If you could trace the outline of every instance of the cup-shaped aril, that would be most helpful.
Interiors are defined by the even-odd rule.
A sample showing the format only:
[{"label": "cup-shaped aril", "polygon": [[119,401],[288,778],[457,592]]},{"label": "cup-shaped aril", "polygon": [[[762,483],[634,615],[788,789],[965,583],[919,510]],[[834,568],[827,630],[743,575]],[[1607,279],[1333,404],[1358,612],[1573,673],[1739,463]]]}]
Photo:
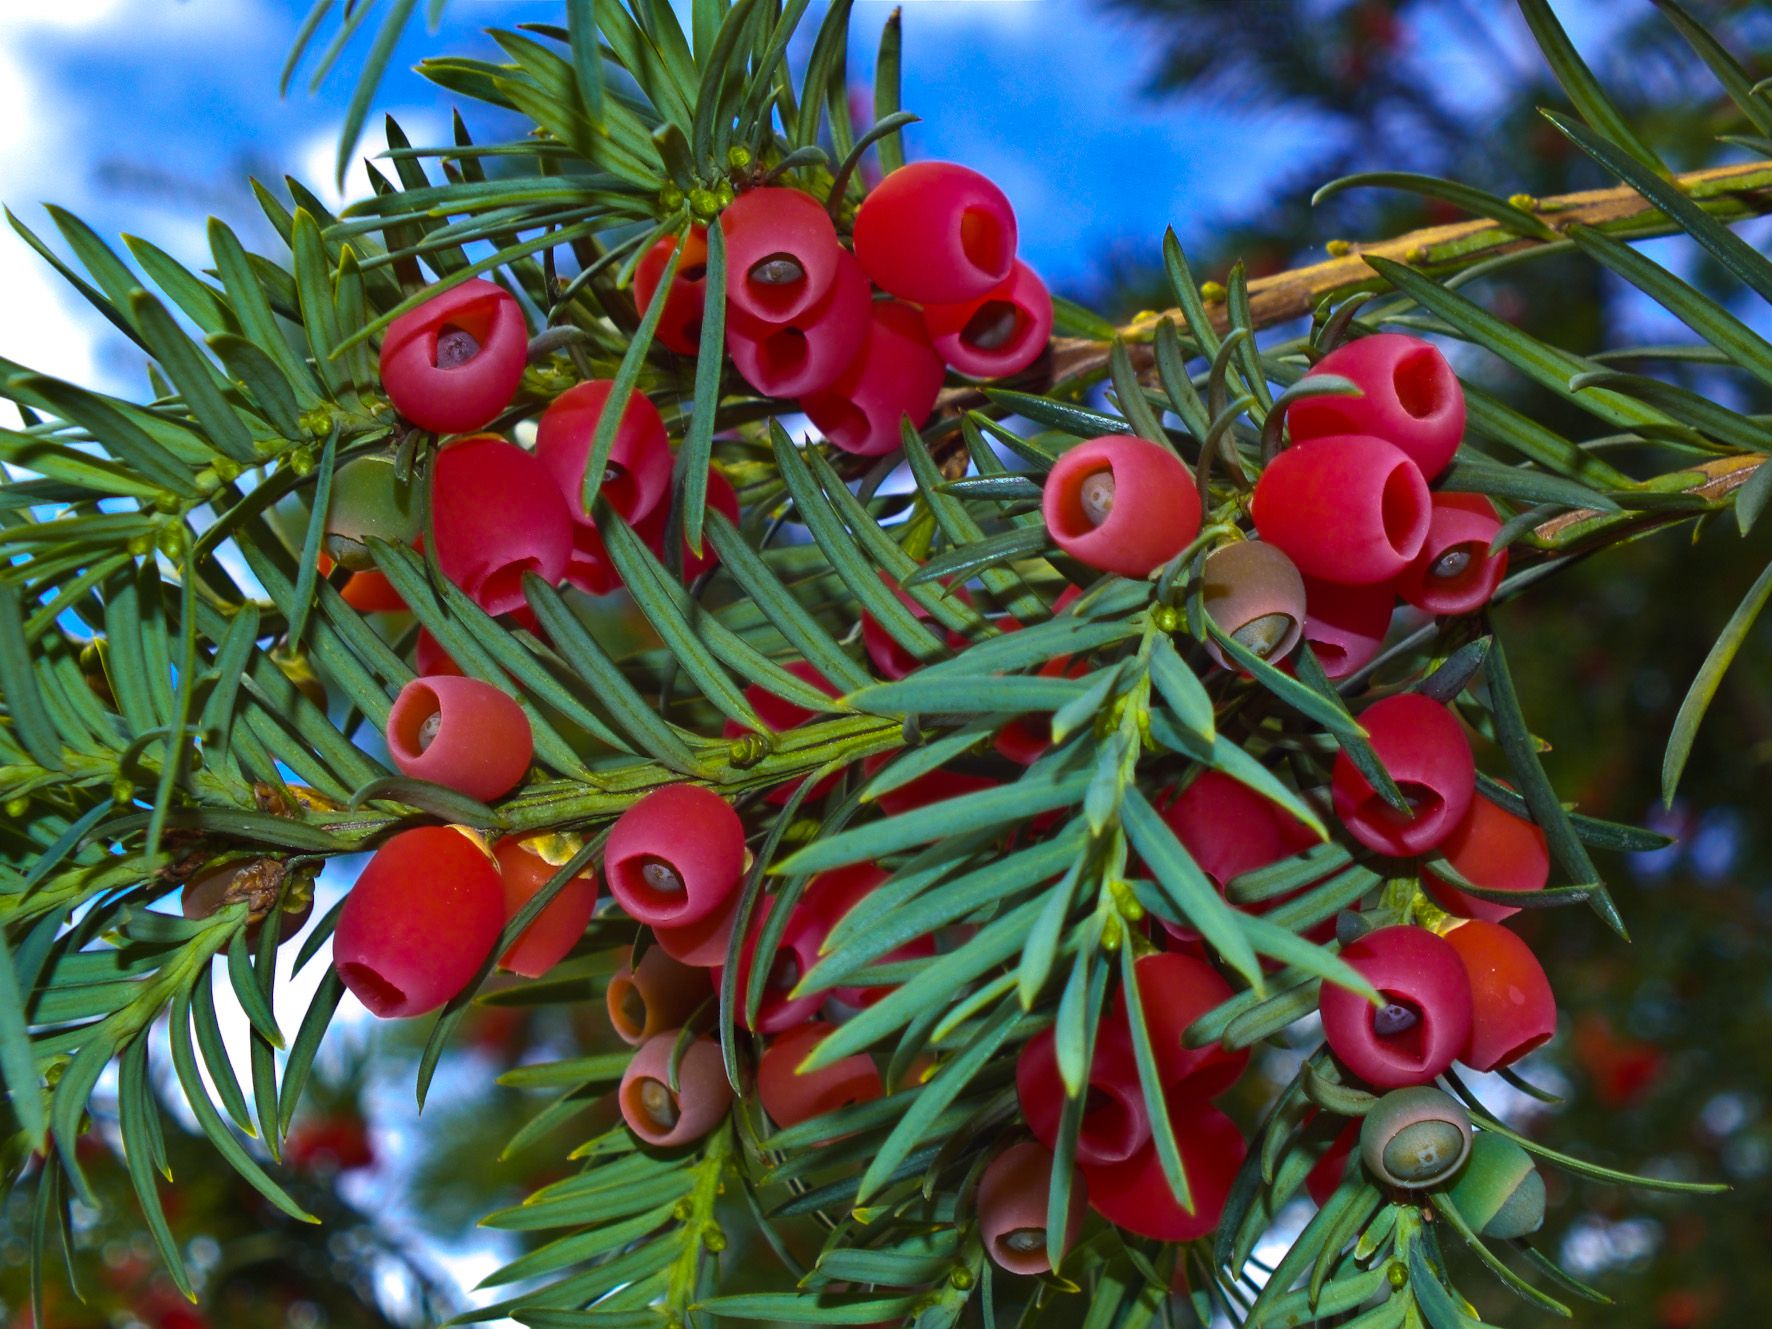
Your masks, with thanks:
[{"label": "cup-shaped aril", "polygon": [[1378,656],[1390,626],[1397,598],[1389,584],[1347,586],[1306,576],[1306,616],[1302,633],[1327,677],[1333,681],[1349,676]]},{"label": "cup-shaped aril", "polygon": [[[870,614],[864,611],[860,618],[862,642],[871,662],[883,677],[893,680],[903,679],[922,665],[922,661],[903,646]],[[900,587],[883,571],[880,578],[916,619],[927,622],[931,617],[931,611]],[[939,635],[944,635],[949,647],[955,651],[967,645],[964,635],[956,631],[941,632],[937,629]],[[957,587],[947,593],[970,605],[972,597],[964,587]]]},{"label": "cup-shaped aril", "polygon": [[[1493,890],[1529,892],[1541,891],[1548,882],[1550,864],[1545,833],[1534,823],[1511,812],[1478,793],[1463,820],[1439,848],[1449,865],[1467,882]],[[1519,912],[1517,907],[1479,898],[1442,881],[1424,864],[1421,878],[1423,886],[1441,907],[1467,918],[1497,923]]]},{"label": "cup-shaped aril", "polygon": [[1044,282],[1024,263],[1016,261],[1009,278],[986,294],[958,304],[931,304],[924,308],[924,317],[935,351],[954,369],[976,378],[999,378],[1018,373],[1032,365],[1046,349],[1052,330],[1053,302]]},{"label": "cup-shaped aril", "polygon": [[437,455],[432,493],[432,523],[437,561],[445,575],[492,615],[507,613],[527,605],[522,586],[524,574],[533,573],[549,583],[558,582],[566,570],[572,547],[572,521],[558,487],[536,456],[503,439],[487,436],[464,440],[446,447]]},{"label": "cup-shaped aril", "polygon": [[623,1075],[616,1098],[626,1124],[642,1142],[667,1148],[687,1144],[702,1138],[718,1125],[731,1103],[732,1095],[717,1042],[701,1036],[690,1041],[678,1066],[677,1089],[670,1086],[670,1063],[680,1031],[666,1030],[652,1037],[638,1048]]},{"label": "cup-shaped aril", "polygon": [[827,389],[801,397],[799,405],[831,445],[856,455],[879,456],[892,452],[901,445],[901,420],[908,417],[913,427],[920,427],[932,412],[945,375],[944,363],[931,347],[919,312],[897,301],[872,302],[867,339],[843,375]]},{"label": "cup-shaped aril", "polygon": [[874,284],[896,296],[925,305],[954,304],[985,296],[1011,276],[1018,239],[1015,215],[1007,198],[993,182],[970,168],[948,162],[924,161],[904,166],[888,174],[867,196],[857,213],[854,229],[854,249]]},{"label": "cup-shaped aril", "polygon": [[1132,1157],[1120,1163],[1092,1164],[1079,1159],[1091,1207],[1106,1220],[1131,1233],[1167,1242],[1191,1241],[1217,1228],[1229,1197],[1231,1185],[1247,1154],[1247,1144],[1233,1120],[1208,1103],[1181,1095],[1172,1095],[1168,1101],[1171,1127],[1180,1152],[1193,1212],[1183,1209],[1174,1196],[1153,1143],[1148,1142]]},{"label": "cup-shaped aril", "polygon": [[731,806],[712,790],[688,784],[671,784],[652,791],[625,811],[612,828],[605,850],[604,871],[612,894],[632,919],[654,927],[677,928],[707,918],[727,903],[737,889],[745,865],[744,827]]},{"label": "cup-shaped aril", "polygon": [[1145,577],[1178,554],[1199,534],[1201,510],[1195,477],[1183,461],[1165,446],[1131,435],[1111,435],[1084,441],[1062,455],[1046,479],[1042,503],[1046,526],[1061,549],[1087,566],[1131,577]]},{"label": "cup-shaped aril", "polygon": [[520,384],[527,353],[528,334],[521,308],[510,294],[489,280],[471,279],[437,295],[391,322],[380,347],[380,374],[383,388],[398,413],[421,428],[442,434],[468,433],[486,426],[510,405]]},{"label": "cup-shaped aril", "polygon": [[375,537],[397,544],[411,544],[419,533],[419,499],[414,486],[398,477],[392,454],[374,454],[353,458],[339,467],[334,475],[325,526],[324,553],[337,563],[358,573],[374,567],[367,541]]},{"label": "cup-shaped aril", "polygon": [[[673,458],[663,422],[653,402],[641,392],[631,391],[614,436],[599,493],[604,500],[630,524],[637,524],[659,506],[669,489]],[[612,380],[592,380],[573,386],[549,404],[538,424],[535,454],[557,486],[575,523],[581,526],[594,524],[583,497],[583,484],[598,427],[614,386]]]},{"label": "cup-shaped aril", "polygon": [[1544,1180],[1527,1151],[1514,1141],[1496,1133],[1485,1131],[1475,1134],[1464,1168],[1447,1196],[1469,1226],[1480,1235],[1504,1240],[1528,1236],[1542,1227],[1546,1197]]},{"label": "cup-shaped aril", "polygon": [[[690,355],[698,352],[705,305],[707,248],[705,227],[695,226],[691,229],[665,300],[655,332],[656,340],[679,354]],[[656,241],[635,268],[633,290],[637,313],[643,315],[649,308],[677,244],[676,235],[667,235]]]},{"label": "cup-shaped aril", "polygon": [[723,211],[719,220],[725,241],[728,303],[734,311],[765,322],[786,323],[801,317],[823,298],[835,281],[843,252],[826,209],[810,195],[788,187],[762,187],[741,192]]},{"label": "cup-shaped aril", "polygon": [[372,569],[351,574],[339,592],[342,599],[360,613],[385,612],[404,612],[408,607],[403,598],[381,572]]},{"label": "cup-shaped aril", "polygon": [[444,1005],[472,980],[496,943],[505,919],[502,888],[496,866],[476,841],[451,827],[423,827],[398,833],[377,849],[348,894],[333,937],[333,961],[340,980],[377,1018],[413,1017]]},{"label": "cup-shaped aril", "polygon": [[1368,1172],[1386,1186],[1409,1190],[1431,1188],[1452,1178],[1471,1150],[1473,1132],[1468,1112],[1438,1088],[1423,1085],[1396,1089],[1384,1095],[1362,1121],[1360,1132],[1361,1158]]},{"label": "cup-shaped aril", "polygon": [[1458,1058],[1473,1069],[1485,1072],[1512,1064],[1554,1036],[1557,1016],[1556,1000],[1542,965],[1524,940],[1500,924],[1474,919],[1452,929],[1445,938],[1464,966],[1472,994],[1473,1021],[1469,1038]]},{"label": "cup-shaped aril", "polygon": [[1372,751],[1398,787],[1411,811],[1403,813],[1375,790],[1345,752],[1338,753],[1333,766],[1332,789],[1336,814],[1356,840],[1381,853],[1402,857],[1425,853],[1447,840],[1468,812],[1475,792],[1475,765],[1469,743],[1455,714],[1446,705],[1414,692],[1385,697],[1359,714],[1359,723],[1367,730]]},{"label": "cup-shaped aril", "polygon": [[1195,861],[1222,891],[1234,878],[1300,853],[1319,841],[1316,834],[1283,807],[1222,772],[1202,771],[1160,814]]},{"label": "cup-shaped aril", "polygon": [[805,396],[829,390],[849,370],[869,339],[871,291],[859,264],[847,251],[839,251],[836,274],[825,294],[808,309],[783,323],[754,318],[735,308],[726,328],[726,350],[736,369],[749,385],[765,396],[787,398]]},{"label": "cup-shaped aril", "polygon": [[529,766],[534,752],[530,723],[520,706],[503,691],[489,683],[459,674],[416,678],[401,689],[389,713],[385,734],[391,756],[402,774],[445,786],[484,803],[498,798],[516,786]]},{"label": "cup-shaped aril", "polygon": [[802,1072],[798,1067],[833,1030],[833,1026],[810,1020],[771,1038],[758,1063],[757,1093],[765,1111],[778,1128],[784,1129],[848,1106],[880,1098],[884,1092],[883,1078],[871,1057],[857,1053],[818,1069]]},{"label": "cup-shaped aril", "polygon": [[464,672],[447,651],[427,629],[420,627],[414,646],[413,658],[414,666],[421,677],[446,676],[460,676]]},{"label": "cup-shaped aril", "polygon": [[[587,869],[568,881],[507,949],[498,962],[501,968],[525,977],[539,978],[565,957],[582,936],[598,901],[598,882],[594,870]],[[505,837],[494,848],[503,887],[506,919],[511,919],[554,878],[561,865],[552,863],[518,837]]]},{"label": "cup-shaped aril", "polygon": [[1407,603],[1432,614],[1447,615],[1470,613],[1489,602],[1506,571],[1509,556],[1506,548],[1491,555],[1489,546],[1502,525],[1490,500],[1479,493],[1440,492],[1433,495],[1428,535],[1415,559],[1396,580],[1395,590]]},{"label": "cup-shaped aril", "polygon": [[[1300,640],[1306,615],[1306,589],[1301,573],[1283,551],[1265,542],[1243,540],[1217,548],[1205,561],[1201,583],[1203,606],[1210,617],[1224,633],[1262,659],[1277,661],[1288,656]],[[1206,641],[1206,650],[1222,668],[1235,668],[1215,640]]]},{"label": "cup-shaped aril", "polygon": [[606,992],[606,1007],[612,1028],[623,1041],[636,1047],[664,1030],[680,1026],[709,997],[710,987],[706,970],[681,963],[656,944],[648,948],[637,965],[633,964],[631,948],[625,955],[622,967],[611,977]]},{"label": "cup-shaped aril", "polygon": [[[730,481],[717,469],[709,467],[705,503],[707,511],[718,511],[736,524],[740,515],[740,506],[737,494]],[[651,514],[635,527],[636,532],[645,540],[660,562],[666,562],[666,539],[670,514],[670,504],[660,504]],[[693,552],[686,539],[680,541],[683,579],[686,584],[705,574],[719,563],[711,542],[704,534],[703,551],[699,556]]]},{"label": "cup-shaped aril", "polygon": [[1446,1070],[1465,1049],[1473,1023],[1471,987],[1458,953],[1442,938],[1415,926],[1392,926],[1373,931],[1346,946],[1340,955],[1377,990],[1384,1005],[1375,1007],[1365,996],[1327,982],[1320,988],[1319,1009],[1328,1046],[1347,1069],[1374,1087],[1388,1089],[1427,1083]]},{"label": "cup-shaped aril", "polygon": [[[1129,1033],[1124,1024],[1105,1020],[1098,1025],[1093,1059],[1089,1070],[1076,1157],[1080,1163],[1121,1163],[1136,1157],[1150,1140],[1150,1124]],[[1047,1028],[1024,1044],[1017,1061],[1016,1082],[1021,1112],[1035,1138],[1048,1148],[1056,1148],[1066,1090],[1058,1066],[1053,1031]]]},{"label": "cup-shaped aril", "polygon": [[[1054,1162],[1052,1151],[1037,1142],[1023,1141],[1002,1152],[986,1167],[975,1193],[979,1230],[986,1254],[1001,1268],[1015,1274],[1037,1274],[1049,1271],[1048,1210]],[[1074,1176],[1070,1185],[1065,1237],[1059,1249],[1068,1249],[1079,1235],[1087,1204],[1086,1183]]]},{"label": "cup-shaped aril", "polygon": [[1333,374],[1354,382],[1364,393],[1359,397],[1327,395],[1300,398],[1288,409],[1288,425],[1294,442],[1348,434],[1365,434],[1385,439],[1412,457],[1427,480],[1435,479],[1450,463],[1463,434],[1466,416],[1464,393],[1451,367],[1437,346],[1406,334],[1383,333],[1348,342],[1324,357],[1307,375]]},{"label": "cup-shaped aril", "polygon": [[886,816],[895,816],[998,786],[1002,781],[992,776],[942,768],[917,777],[878,798],[878,806]]},{"label": "cup-shaped aril", "polygon": [[[1151,953],[1137,959],[1135,971],[1144,1022],[1150,1038],[1160,1082],[1166,1089],[1201,1098],[1210,1098],[1228,1089],[1241,1075],[1250,1057],[1248,1049],[1231,1052],[1214,1043],[1197,1049],[1183,1045],[1183,1033],[1191,1023],[1234,995],[1228,983],[1206,961],[1183,952]],[[1124,988],[1116,996],[1110,1019],[1129,1029],[1129,1008]]]},{"label": "cup-shaped aril", "polygon": [[1250,510],[1261,538],[1285,552],[1304,575],[1347,585],[1366,585],[1392,580],[1410,564],[1426,539],[1430,515],[1430,495],[1420,470],[1404,452],[1377,437],[1341,434],[1289,447],[1265,467],[1257,483]]}]

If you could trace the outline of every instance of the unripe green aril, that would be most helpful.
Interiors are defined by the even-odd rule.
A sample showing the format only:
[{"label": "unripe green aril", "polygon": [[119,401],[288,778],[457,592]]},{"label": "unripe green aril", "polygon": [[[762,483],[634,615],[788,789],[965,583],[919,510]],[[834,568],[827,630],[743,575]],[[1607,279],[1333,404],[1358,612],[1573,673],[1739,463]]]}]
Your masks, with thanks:
[{"label": "unripe green aril", "polygon": [[335,471],[326,522],[325,553],[338,564],[356,572],[374,567],[367,543],[370,538],[380,538],[396,544],[409,544],[418,534],[419,515],[418,500],[413,486],[398,479],[393,455],[381,454],[353,458]]},{"label": "unripe green aril", "polygon": [[1472,1141],[1467,1164],[1447,1197],[1472,1229],[1483,1236],[1506,1239],[1526,1236],[1542,1227],[1546,1198],[1544,1181],[1529,1154],[1516,1142],[1493,1132],[1479,1132]]},{"label": "unripe green aril", "polygon": [[1385,1095],[1364,1119],[1360,1137],[1362,1159],[1369,1172],[1384,1184],[1405,1189],[1426,1189],[1452,1178],[1471,1150],[1472,1129],[1468,1113],[1447,1094],[1426,1085],[1395,1090]]}]

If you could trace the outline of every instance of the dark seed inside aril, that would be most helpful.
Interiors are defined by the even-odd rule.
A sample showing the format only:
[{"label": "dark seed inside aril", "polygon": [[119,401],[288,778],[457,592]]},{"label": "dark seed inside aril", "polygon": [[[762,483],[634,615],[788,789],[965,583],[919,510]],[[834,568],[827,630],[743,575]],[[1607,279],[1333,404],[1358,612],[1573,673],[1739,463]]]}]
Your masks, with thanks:
[{"label": "dark seed inside aril", "polygon": [[437,338],[436,363],[438,368],[447,370],[463,366],[475,358],[481,349],[480,343],[472,334],[461,328],[450,326],[444,328]]},{"label": "dark seed inside aril", "polygon": [[787,254],[776,254],[761,260],[750,269],[750,278],[762,285],[787,286],[804,279],[805,270],[798,260]]},{"label": "dark seed inside aril", "polygon": [[641,1105],[649,1119],[660,1129],[668,1130],[676,1125],[680,1117],[680,1108],[676,1098],[665,1083],[646,1076],[639,1081],[639,1096]]},{"label": "dark seed inside aril", "polygon": [[1103,471],[1084,479],[1079,490],[1079,501],[1084,515],[1092,525],[1099,527],[1110,517],[1113,508],[1115,496],[1115,481],[1112,471]]},{"label": "dark seed inside aril", "polygon": [[1375,1033],[1381,1037],[1393,1037],[1408,1031],[1419,1022],[1420,1017],[1417,1012],[1399,1003],[1388,1003],[1373,1014],[1373,1028]]},{"label": "dark seed inside aril", "polygon": [[988,301],[977,309],[962,329],[961,340],[968,345],[986,351],[1001,349],[1010,342],[1018,329],[1020,315],[1015,306],[1003,301]]}]

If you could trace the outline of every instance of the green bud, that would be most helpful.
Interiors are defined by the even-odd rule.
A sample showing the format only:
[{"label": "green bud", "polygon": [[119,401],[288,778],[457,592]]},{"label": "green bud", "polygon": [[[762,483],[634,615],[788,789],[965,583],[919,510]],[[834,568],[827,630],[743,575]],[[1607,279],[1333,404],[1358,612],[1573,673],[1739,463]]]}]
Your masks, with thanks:
[{"label": "green bud", "polygon": [[1172,605],[1160,604],[1151,609],[1151,620],[1154,627],[1165,633],[1172,634],[1180,629],[1184,623],[1184,616],[1181,610]]},{"label": "green bud", "polygon": [[1417,1086],[1388,1092],[1364,1119],[1360,1133],[1361,1157],[1368,1171],[1383,1184],[1404,1189],[1423,1189],[1442,1183],[1455,1174],[1470,1150],[1472,1131],[1468,1113],[1448,1095],[1430,1086]]},{"label": "green bud", "polygon": [[711,191],[704,188],[697,188],[690,191],[688,199],[691,210],[698,218],[711,219],[716,215],[720,207],[719,198]]},{"label": "green bud", "polygon": [[398,479],[393,454],[377,454],[350,459],[335,472],[326,522],[325,553],[337,563],[356,572],[374,566],[367,543],[370,538],[381,538],[395,544],[410,544],[419,534],[419,502],[414,487]]},{"label": "green bud", "polygon": [[1480,1235],[1503,1239],[1526,1236],[1542,1227],[1545,1207],[1545,1184],[1530,1155],[1514,1141],[1493,1132],[1480,1132],[1473,1138],[1466,1166],[1447,1197],[1469,1225]]},{"label": "green bud", "polygon": [[21,795],[8,800],[5,804],[5,812],[8,817],[16,819],[24,817],[29,810],[30,802],[29,797]]},{"label": "green bud", "polygon": [[749,167],[753,160],[753,156],[749,149],[741,145],[733,145],[728,149],[727,156],[728,165],[735,170],[743,170]]}]

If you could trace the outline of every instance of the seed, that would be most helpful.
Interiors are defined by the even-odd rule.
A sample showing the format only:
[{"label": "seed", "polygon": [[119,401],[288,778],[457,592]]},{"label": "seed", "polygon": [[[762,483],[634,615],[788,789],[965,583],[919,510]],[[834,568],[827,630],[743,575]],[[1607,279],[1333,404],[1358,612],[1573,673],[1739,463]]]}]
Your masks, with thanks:
[{"label": "seed", "polygon": [[1419,1022],[1420,1016],[1416,1011],[1402,1004],[1392,1002],[1375,1012],[1373,1019],[1373,1028],[1375,1033],[1381,1037],[1392,1037],[1402,1034],[1415,1026]]},{"label": "seed", "polygon": [[1431,565],[1429,574],[1433,579],[1450,580],[1460,577],[1471,567],[1474,557],[1472,547],[1468,545],[1455,547],[1445,552]]},{"label": "seed", "polygon": [[797,259],[785,253],[778,253],[762,259],[750,269],[750,279],[760,284],[774,286],[787,286],[805,278],[805,269]]},{"label": "seed", "polygon": [[1115,498],[1115,482],[1112,470],[1104,470],[1088,477],[1080,486],[1079,499],[1083,513],[1093,526],[1098,527],[1105,523],[1111,514]]},{"label": "seed", "polygon": [[961,338],[964,343],[982,350],[997,350],[1008,344],[1017,330],[1019,322],[1019,313],[1014,305],[1003,301],[988,301],[976,310],[962,330]]},{"label": "seed", "polygon": [[642,1077],[639,1082],[639,1097],[642,1108],[653,1124],[663,1130],[674,1128],[680,1117],[680,1108],[677,1100],[664,1082],[650,1077]]},{"label": "seed", "polygon": [[1259,657],[1264,659],[1280,645],[1290,633],[1295,621],[1290,615],[1278,611],[1260,616],[1243,625],[1230,635],[1233,639]]},{"label": "seed", "polygon": [[641,867],[641,876],[646,885],[653,890],[665,894],[681,894],[685,889],[682,877],[674,867],[662,860],[653,859],[648,861]]},{"label": "seed", "polygon": [[461,328],[450,326],[443,329],[438,336],[435,363],[438,368],[447,370],[461,367],[475,358],[481,349],[480,343],[472,334]]},{"label": "seed", "polygon": [[645,999],[636,985],[630,983],[622,991],[618,1001],[619,1009],[622,1021],[632,1030],[639,1031],[644,1030],[647,1024],[648,1013]]},{"label": "seed", "polygon": [[427,751],[438,735],[441,727],[441,711],[430,714],[421,724],[417,736],[417,745],[420,752]]},{"label": "seed", "polygon": [[1038,1253],[1045,1249],[1047,1242],[1046,1230],[1039,1228],[1018,1228],[1010,1231],[1001,1237],[1000,1242],[1003,1248],[1016,1253]]}]

